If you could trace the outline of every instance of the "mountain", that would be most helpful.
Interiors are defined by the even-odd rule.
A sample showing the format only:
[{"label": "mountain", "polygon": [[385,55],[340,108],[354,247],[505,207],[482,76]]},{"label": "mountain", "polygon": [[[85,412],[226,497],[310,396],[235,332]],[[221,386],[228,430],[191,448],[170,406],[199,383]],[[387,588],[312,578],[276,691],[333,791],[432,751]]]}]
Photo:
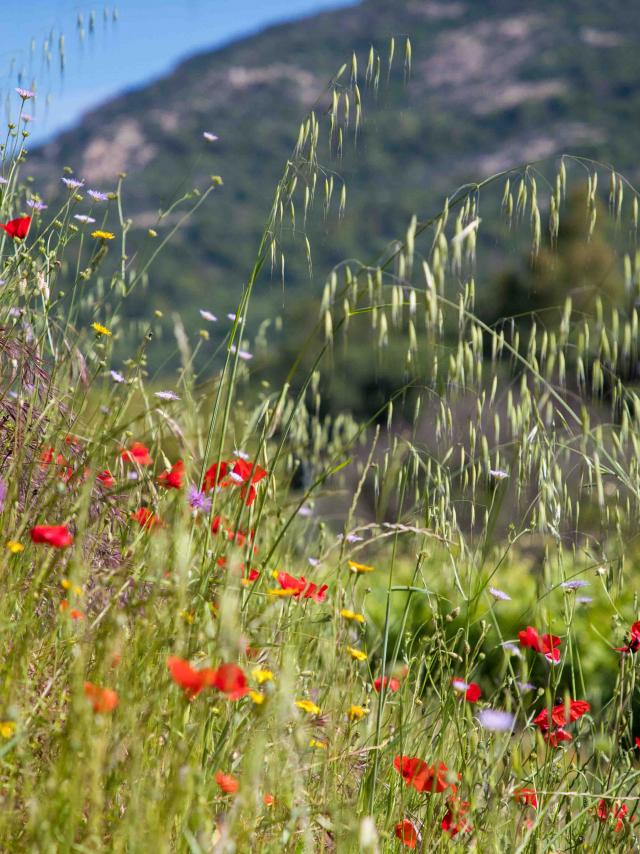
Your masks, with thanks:
[{"label": "mountain", "polygon": [[[439,209],[444,195],[462,184],[518,164],[567,151],[611,162],[633,181],[638,178],[640,67],[636,53],[640,32],[640,13],[626,0],[597,4],[590,0],[539,0],[526,4],[509,0],[364,0],[360,4],[269,29],[217,51],[194,56],[157,82],[124,94],[85,116],[77,127],[31,153],[28,167],[43,195],[55,193],[64,164],[99,190],[113,189],[117,173],[126,171],[125,207],[140,235],[155,224],[158,209],[216,172],[225,181],[178,236],[151,273],[149,285],[129,309],[148,316],[150,309],[182,309],[188,322],[199,320],[198,307],[220,312],[232,310],[248,274],[277,179],[295,141],[300,121],[311,107],[326,109],[326,83],[355,50],[363,67],[371,43],[385,56],[390,36],[398,40],[397,66],[402,66],[401,45],[409,35],[414,49],[410,82],[382,85],[376,102],[370,99],[356,151],[350,142],[341,161],[327,164],[348,180],[347,212],[343,220],[313,223],[314,282],[310,285],[302,248],[289,264],[288,294],[319,293],[324,276],[333,264],[347,257],[374,258],[387,241],[403,234],[412,213],[424,218]],[[257,298],[264,311],[283,304],[282,286],[278,276],[262,281]],[[219,135],[212,145],[203,140],[203,130]]]}]

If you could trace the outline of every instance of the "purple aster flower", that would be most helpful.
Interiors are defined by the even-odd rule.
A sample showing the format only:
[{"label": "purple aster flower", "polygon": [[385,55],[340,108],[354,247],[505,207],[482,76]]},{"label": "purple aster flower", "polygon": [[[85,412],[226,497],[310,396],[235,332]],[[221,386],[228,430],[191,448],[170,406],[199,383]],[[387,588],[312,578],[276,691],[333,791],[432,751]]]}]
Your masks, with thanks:
[{"label": "purple aster flower", "polygon": [[479,722],[485,729],[496,732],[508,732],[513,729],[515,722],[515,716],[508,712],[503,710],[493,709],[488,708],[479,712],[478,717]]},{"label": "purple aster flower", "polygon": [[194,510],[207,514],[211,511],[212,505],[212,499],[208,497],[204,491],[200,491],[196,486],[193,485],[188,488],[188,500],[190,507]]},{"label": "purple aster flower", "polygon": [[88,215],[77,214],[73,217],[80,222],[89,224],[97,222],[96,220]]},{"label": "purple aster flower", "polygon": [[526,693],[532,690],[536,690],[536,686],[530,683],[526,682],[517,682],[517,686],[522,693]]},{"label": "purple aster flower", "polygon": [[25,123],[29,123],[34,121],[35,120],[33,116],[29,114],[23,113],[22,115],[22,119]]},{"label": "purple aster flower", "polygon": [[15,90],[22,99],[24,101],[28,100],[35,97],[35,92],[18,86]]},{"label": "purple aster flower", "polygon": [[308,517],[312,515],[313,511],[311,507],[307,505],[303,505],[298,511],[298,515],[299,515],[303,517]]},{"label": "purple aster flower", "polygon": [[3,185],[8,183],[8,180],[3,177],[0,176],[0,184],[2,184]]},{"label": "purple aster flower", "polygon": [[114,382],[119,383],[124,383],[125,379],[123,375],[117,371],[113,370],[110,370],[110,374]]},{"label": "purple aster flower", "polygon": [[452,685],[455,690],[461,692],[465,691],[469,688],[469,684],[460,679],[452,679]]},{"label": "purple aster flower", "polygon": [[319,565],[320,561],[319,559],[311,557],[309,557],[308,560],[309,566],[310,564],[313,568]]},{"label": "purple aster flower", "polygon": [[234,313],[228,313],[227,316],[230,320],[235,321],[237,320],[238,324],[243,322],[243,318],[242,316],[238,316]]},{"label": "purple aster flower", "polygon": [[577,579],[564,582],[562,582],[560,586],[565,589],[570,590],[575,590],[583,588],[589,586],[589,582],[582,580]]},{"label": "purple aster flower", "polygon": [[246,361],[250,360],[254,357],[251,353],[245,350],[236,348],[235,344],[230,346],[230,351],[234,356],[237,352],[239,358]]},{"label": "purple aster flower", "polygon": [[0,478],[0,513],[4,510],[8,489],[6,482]]},{"label": "purple aster flower", "polygon": [[519,658],[523,657],[522,656],[520,650],[516,645],[510,642],[506,642],[501,645],[504,650],[509,652]]},{"label": "purple aster flower", "polygon": [[203,317],[202,318],[210,322],[216,322],[218,319],[214,314],[206,310],[201,309],[199,314]]},{"label": "purple aster flower", "polygon": [[582,596],[580,597],[576,597],[576,602],[580,604],[589,604],[593,601],[593,597]]},{"label": "purple aster flower", "polygon": [[500,589],[491,587],[488,592],[497,600],[507,601],[511,601],[511,597],[506,593]]},{"label": "purple aster flower", "polygon": [[97,190],[89,189],[87,193],[94,201],[108,201],[108,194]]},{"label": "purple aster flower", "polygon": [[72,178],[62,177],[61,180],[69,189],[74,190],[78,189],[84,185],[84,181]]},{"label": "purple aster flower", "polygon": [[138,479],[138,473],[134,471],[128,471],[127,474],[127,478],[132,481],[137,481]]},{"label": "purple aster flower", "polygon": [[210,132],[205,131],[204,133],[203,131],[203,136],[206,140],[210,142],[214,142],[218,140],[219,138],[218,136]]},{"label": "purple aster flower", "polygon": [[42,211],[46,209],[47,205],[40,201],[35,199],[31,199],[26,202],[27,206],[28,206],[34,210],[38,211]]},{"label": "purple aster flower", "polygon": [[154,393],[154,396],[160,399],[168,401],[177,401],[181,399],[175,392],[171,391],[160,391]]}]

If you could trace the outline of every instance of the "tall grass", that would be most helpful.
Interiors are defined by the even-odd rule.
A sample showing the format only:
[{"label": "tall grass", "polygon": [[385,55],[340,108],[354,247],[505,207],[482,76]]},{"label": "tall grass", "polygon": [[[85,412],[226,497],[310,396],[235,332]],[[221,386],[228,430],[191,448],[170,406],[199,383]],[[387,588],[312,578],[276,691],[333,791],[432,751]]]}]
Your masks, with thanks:
[{"label": "tall grass", "polygon": [[[307,116],[278,185],[252,269],[229,327],[209,321],[223,357],[207,374],[195,372],[193,337],[175,320],[183,367],[163,389],[147,380],[146,336],[132,346],[126,304],[171,234],[162,217],[132,264],[122,179],[106,201],[92,200],[86,186],[70,186],[58,211],[30,209],[19,116],[2,151],[1,222],[32,215],[25,239],[2,232],[2,263],[2,548],[0,748],[0,846],[14,851],[390,851],[399,849],[503,851],[634,850],[639,775],[634,726],[637,597],[634,591],[640,415],[633,379],[638,356],[637,195],[621,176],[597,164],[566,155],[555,164],[530,165],[458,190],[424,223],[415,219],[374,264],[350,261],[332,270],[318,300],[318,320],[281,389],[253,383],[248,322],[253,294],[268,271],[286,277],[285,246],[291,232],[312,264],[304,223],[314,205],[340,217],[347,195],[330,163],[358,128],[400,53],[394,43],[387,54],[345,66],[330,84],[327,109]],[[630,307],[608,306],[595,293],[592,314],[574,312],[570,299],[549,316],[486,324],[473,312],[484,211],[500,210],[515,244],[526,232],[532,258],[556,240],[569,184],[588,180],[586,222],[597,229],[598,187],[609,173],[609,211],[620,241]],[[385,362],[391,341],[404,344],[405,380],[369,422],[323,414],[321,385],[335,347],[365,328],[373,360]],[[193,216],[216,187],[216,181],[190,198]],[[411,73],[407,43],[403,74]]]}]

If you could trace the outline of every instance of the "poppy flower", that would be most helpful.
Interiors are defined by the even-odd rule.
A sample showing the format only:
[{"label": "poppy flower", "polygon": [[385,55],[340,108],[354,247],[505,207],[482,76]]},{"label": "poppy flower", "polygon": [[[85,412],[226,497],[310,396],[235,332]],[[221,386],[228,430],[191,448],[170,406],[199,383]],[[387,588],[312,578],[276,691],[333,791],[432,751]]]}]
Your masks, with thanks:
[{"label": "poppy flower", "polygon": [[212,686],[216,677],[216,671],[212,668],[204,668],[197,670],[191,667],[188,661],[175,656],[170,656],[167,660],[167,664],[172,678],[185,692],[189,699],[193,699],[206,687]]},{"label": "poppy flower", "polygon": [[143,528],[150,530],[155,527],[163,525],[161,519],[148,508],[146,507],[140,507],[136,511],[131,513],[131,519],[137,522]]},{"label": "poppy flower", "polygon": [[590,703],[583,701],[569,700],[567,704],[559,704],[553,707],[551,713],[551,726],[549,720],[548,709],[544,709],[535,717],[533,722],[544,731],[548,730],[554,725],[558,727],[563,727],[570,723],[575,721],[590,711]]},{"label": "poppy flower", "polygon": [[161,485],[167,488],[180,489],[183,487],[184,471],[184,464],[182,460],[178,460],[173,465],[169,471],[166,471],[159,475],[157,479]]},{"label": "poppy flower", "polygon": [[467,833],[472,830],[472,826],[466,819],[466,815],[470,806],[469,802],[459,800],[455,797],[450,797],[447,802],[448,806],[447,812],[442,820],[441,825],[442,830],[448,833],[452,838],[461,833]]},{"label": "poppy flower", "polygon": [[52,526],[44,525],[33,527],[30,532],[31,539],[33,543],[47,544],[57,548],[64,548],[73,544],[73,537],[65,525]]},{"label": "poppy flower", "polygon": [[226,695],[229,700],[237,700],[246,695],[249,691],[245,674],[239,666],[231,663],[221,665],[215,670],[212,683],[214,687]]},{"label": "poppy flower", "polygon": [[547,634],[540,636],[535,628],[528,626],[526,630],[519,632],[519,641],[521,646],[531,648],[544,655],[547,660],[553,663],[557,663],[560,659],[560,651],[556,648],[560,646],[561,640],[558,636]]},{"label": "poppy flower", "polygon": [[129,449],[123,449],[121,452],[121,458],[126,462],[135,463],[140,466],[152,465],[152,459],[147,448],[141,442],[134,442]]},{"label": "poppy flower", "polygon": [[0,224],[0,228],[4,229],[9,236],[15,239],[24,239],[28,232],[31,221],[31,216],[26,216],[10,220],[4,224]]},{"label": "poppy flower", "polygon": [[614,648],[618,651],[625,653],[636,653],[640,648],[640,621],[633,623],[630,629],[628,642],[622,647]]},{"label": "poppy flower", "polygon": [[306,599],[311,599],[319,603],[326,599],[326,592],[328,589],[328,585],[323,585],[319,588],[314,582],[307,582],[303,575],[298,578],[292,576],[284,572],[279,572],[276,576],[282,590],[289,593],[294,598],[298,598],[301,596]]},{"label": "poppy flower", "polygon": [[230,794],[233,794],[237,792],[239,787],[239,781],[232,775],[217,771],[215,777],[216,782],[223,792]]},{"label": "poppy flower", "polygon": [[275,800],[274,796],[272,794],[266,793],[263,796],[263,804],[268,807],[272,806],[274,804]]},{"label": "poppy flower", "polygon": [[537,794],[535,788],[525,787],[514,790],[513,797],[515,801],[524,805],[529,805],[535,809],[538,805]]},{"label": "poppy flower", "polygon": [[84,691],[85,695],[90,702],[95,713],[108,713],[114,710],[118,706],[119,698],[117,692],[111,689],[102,687],[90,682],[84,682]]},{"label": "poppy flower", "polygon": [[384,686],[389,692],[393,693],[397,692],[400,688],[401,683],[397,678],[393,677],[390,678],[386,676],[384,678],[379,676],[374,681],[374,688],[376,692],[380,692],[381,688]]},{"label": "poppy flower", "polygon": [[97,474],[96,478],[104,487],[108,488],[112,488],[116,485],[116,481],[108,469],[106,469]]},{"label": "poppy flower", "polygon": [[226,477],[228,469],[228,464],[224,460],[219,463],[215,463],[205,472],[203,482],[203,491],[209,491],[215,487],[218,486],[221,479]]},{"label": "poppy flower", "polygon": [[450,787],[454,792],[458,789],[454,784],[450,784],[448,780],[449,772],[447,766],[441,762],[436,765],[428,766],[426,762],[416,757],[400,756],[395,757],[394,766],[401,775],[407,786],[411,785],[419,792],[434,792],[441,793]]},{"label": "poppy flower", "polygon": [[476,703],[481,696],[481,688],[475,683],[467,683],[459,679],[453,679],[452,682],[454,688],[458,691],[464,692],[465,700],[470,703]]},{"label": "poppy flower", "polygon": [[596,813],[599,820],[604,822],[610,819],[614,824],[613,828],[615,832],[619,832],[623,830],[624,826],[624,820],[628,812],[628,808],[627,804],[616,801],[610,806],[605,799],[601,799],[598,804]]},{"label": "poppy flower", "polygon": [[395,825],[395,836],[402,842],[404,846],[411,849],[415,849],[419,840],[419,834],[413,823],[409,819],[405,819]]}]

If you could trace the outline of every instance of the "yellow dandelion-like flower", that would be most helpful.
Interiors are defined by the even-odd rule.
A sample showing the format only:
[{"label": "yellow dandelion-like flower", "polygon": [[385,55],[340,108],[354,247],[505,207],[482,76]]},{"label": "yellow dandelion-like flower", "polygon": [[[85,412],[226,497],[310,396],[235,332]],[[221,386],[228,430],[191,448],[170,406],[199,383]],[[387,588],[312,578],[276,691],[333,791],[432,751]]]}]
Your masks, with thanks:
[{"label": "yellow dandelion-like flower", "polygon": [[343,618],[361,623],[361,624],[365,622],[365,616],[347,609],[341,609],[340,614]]},{"label": "yellow dandelion-like flower", "polygon": [[260,705],[264,703],[265,699],[265,695],[258,691],[250,690],[248,693],[248,695],[255,704]]},{"label": "yellow dandelion-like flower", "polygon": [[111,240],[115,239],[115,234],[107,231],[101,230],[96,230],[91,233],[91,235],[93,238],[105,240]]},{"label": "yellow dandelion-like flower", "polygon": [[372,566],[361,564],[349,559],[348,564],[351,571],[357,574],[362,574],[372,572],[376,569]]},{"label": "yellow dandelion-like flower", "polygon": [[195,614],[186,610],[180,611],[180,617],[186,622],[191,625],[195,622]]},{"label": "yellow dandelion-like flower", "polygon": [[267,669],[258,668],[252,669],[251,673],[252,677],[260,684],[269,681],[273,681],[274,677],[273,672]]},{"label": "yellow dandelion-like flower", "polygon": [[366,653],[361,650],[347,646],[347,650],[352,657],[353,658],[358,661],[363,661],[367,660],[368,656]]},{"label": "yellow dandelion-like flower", "polygon": [[12,554],[16,554],[21,552],[24,550],[25,546],[19,542],[14,540],[10,540],[7,544],[7,547]]},{"label": "yellow dandelion-like flower", "polygon": [[110,337],[112,336],[112,332],[105,326],[97,322],[93,322],[92,325],[93,330],[98,334]]},{"label": "yellow dandelion-like flower", "polygon": [[312,737],[309,742],[309,746],[314,748],[326,750],[328,746],[327,742],[320,741]]},{"label": "yellow dandelion-like flower", "polygon": [[7,739],[11,738],[15,734],[16,728],[15,722],[11,721],[0,721],[0,737]]},{"label": "yellow dandelion-like flower", "polygon": [[294,595],[297,591],[291,588],[285,588],[287,589],[279,588],[278,588],[268,590],[269,595],[276,597],[290,597]]},{"label": "yellow dandelion-like flower", "polygon": [[320,708],[313,701],[304,699],[295,701],[295,705],[302,710],[310,714],[320,715],[321,711]]},{"label": "yellow dandelion-like flower", "polygon": [[351,705],[350,709],[349,709],[347,714],[350,720],[353,721],[359,720],[363,718],[368,714],[369,714],[369,710],[362,707],[358,705]]},{"label": "yellow dandelion-like flower", "polygon": [[67,578],[63,578],[61,581],[61,585],[65,590],[69,590],[71,587],[71,583]]}]

